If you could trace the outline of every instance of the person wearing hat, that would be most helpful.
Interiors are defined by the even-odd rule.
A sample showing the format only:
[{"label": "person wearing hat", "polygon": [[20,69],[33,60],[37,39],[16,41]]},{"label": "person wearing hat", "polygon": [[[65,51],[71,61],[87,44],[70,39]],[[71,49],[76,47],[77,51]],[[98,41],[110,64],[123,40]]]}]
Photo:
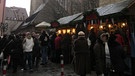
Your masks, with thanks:
[{"label": "person wearing hat", "polygon": [[[94,45],[94,49],[95,63],[96,67],[95,65],[95,71],[96,69],[97,76],[104,76],[106,71],[106,59],[108,59],[108,61],[107,65],[110,61],[110,55],[108,46],[106,46],[108,43],[109,34],[105,31],[99,31],[98,34],[96,44]],[[105,53],[106,50],[106,55]]]},{"label": "person wearing hat", "polygon": [[87,40],[85,36],[85,33],[83,31],[79,31],[81,32],[78,32],[78,38],[75,40],[74,45],[74,51],[75,55],[74,53],[75,57],[74,64],[74,69],[77,74],[81,76],[86,76],[86,74],[90,73],[91,69],[90,68],[90,60],[89,56],[90,58],[89,53],[89,49]]},{"label": "person wearing hat", "polygon": [[96,69],[95,67],[97,75],[98,76],[124,76],[123,72],[124,72],[125,67],[124,60],[125,55],[124,54],[123,48],[115,41],[116,37],[112,35],[111,36],[108,32],[104,31],[99,31],[98,36],[97,42],[96,43],[94,47],[94,52],[96,64]]}]

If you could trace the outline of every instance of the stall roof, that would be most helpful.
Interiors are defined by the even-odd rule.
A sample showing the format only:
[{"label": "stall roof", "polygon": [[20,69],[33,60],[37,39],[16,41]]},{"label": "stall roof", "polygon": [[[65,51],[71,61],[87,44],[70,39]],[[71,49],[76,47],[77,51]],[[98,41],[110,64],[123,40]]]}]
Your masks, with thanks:
[{"label": "stall roof", "polygon": [[51,24],[44,21],[40,23],[35,26],[36,27],[50,27],[51,25]]},{"label": "stall roof", "polygon": [[64,17],[59,19],[58,22],[62,25],[67,24],[77,18],[83,14],[84,13],[77,13],[79,14],[75,14],[70,16]]},{"label": "stall roof", "polygon": [[72,21],[76,21],[83,20],[84,16],[83,14],[81,15]]},{"label": "stall roof", "polygon": [[120,12],[124,9],[129,5],[130,5],[133,0],[126,0],[113,4],[111,4],[97,8],[97,12],[99,13],[99,16],[103,16],[116,13]]},{"label": "stall roof", "polygon": [[43,21],[45,21],[49,23],[55,20],[57,20],[57,19],[68,15],[67,10],[66,12],[64,8],[62,8],[62,5],[61,7],[57,1],[54,2],[54,0],[48,0],[47,2],[40,5],[38,9],[37,7],[37,10],[30,16],[19,26],[17,30],[19,30],[23,28],[23,29],[29,26],[35,27],[35,24],[37,24]]}]

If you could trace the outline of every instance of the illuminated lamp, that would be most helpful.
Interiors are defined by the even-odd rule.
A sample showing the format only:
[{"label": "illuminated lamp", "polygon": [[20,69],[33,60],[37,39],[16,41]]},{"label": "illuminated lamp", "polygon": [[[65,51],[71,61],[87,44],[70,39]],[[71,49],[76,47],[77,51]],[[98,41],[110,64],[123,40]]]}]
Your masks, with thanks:
[{"label": "illuminated lamp", "polygon": [[61,30],[58,30],[58,34],[61,34]]},{"label": "illuminated lamp", "polygon": [[63,31],[62,29],[64,35],[66,32],[65,28]]},{"label": "illuminated lamp", "polygon": [[74,28],[72,29],[72,33],[75,33],[76,32]]},{"label": "illuminated lamp", "polygon": [[90,29],[93,29],[95,27],[91,26]]},{"label": "illuminated lamp", "polygon": [[112,27],[110,23],[108,26],[110,29]]},{"label": "illuminated lamp", "polygon": [[126,24],[127,23],[122,23],[122,26],[125,26]]},{"label": "illuminated lamp", "polygon": [[98,28],[103,29],[103,26],[102,25]]},{"label": "illuminated lamp", "polygon": [[70,29],[67,29],[67,33],[70,33]]}]

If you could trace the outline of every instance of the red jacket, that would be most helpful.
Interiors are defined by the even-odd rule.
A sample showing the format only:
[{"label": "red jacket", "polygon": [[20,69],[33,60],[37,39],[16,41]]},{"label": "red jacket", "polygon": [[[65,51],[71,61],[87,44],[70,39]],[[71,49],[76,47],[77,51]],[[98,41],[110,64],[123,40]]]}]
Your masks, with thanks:
[{"label": "red jacket", "polygon": [[61,42],[62,38],[59,36],[58,35],[55,39],[55,50],[62,48],[61,47]]},{"label": "red jacket", "polygon": [[125,45],[123,37],[119,34],[116,34],[116,38],[117,36],[116,41],[123,46],[124,45]]}]

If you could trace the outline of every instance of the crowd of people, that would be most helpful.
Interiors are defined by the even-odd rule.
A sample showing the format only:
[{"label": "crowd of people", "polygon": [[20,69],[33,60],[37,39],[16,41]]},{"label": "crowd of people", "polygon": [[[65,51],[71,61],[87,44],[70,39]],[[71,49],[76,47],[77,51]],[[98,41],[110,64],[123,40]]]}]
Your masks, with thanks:
[{"label": "crowd of people", "polygon": [[[66,35],[57,34],[54,32],[49,34],[45,31],[43,30],[41,34],[35,33],[36,32],[29,33],[31,32],[27,32],[24,34],[17,34],[19,35],[12,34],[8,36],[9,35],[4,35],[4,36],[0,38],[0,52],[4,54],[3,60],[4,59],[10,59],[9,64],[8,62],[8,67],[12,67],[13,71],[13,73],[17,72],[17,67],[19,66],[24,70],[34,71],[33,70],[34,68],[38,69],[40,61],[42,66],[43,65],[47,65],[48,61],[49,60],[50,60],[55,63],[60,63],[60,55],[63,54],[64,56],[64,64],[68,64],[72,63],[74,66],[74,70],[78,75],[82,76],[86,76],[87,73],[91,73],[92,70],[96,71],[97,75],[100,76],[124,76],[124,72],[127,68],[125,63],[124,60],[126,56],[126,55],[122,46],[123,46],[124,42],[122,36],[116,30],[116,33],[110,34],[106,31],[105,30],[101,31],[99,31],[97,35],[95,33],[93,28],[86,37],[86,35],[85,31],[80,31],[76,34],[78,35],[64,34]],[[0,62],[2,63],[2,58]]]},{"label": "crowd of people", "polygon": [[[74,46],[75,58],[74,62],[75,66],[75,71],[78,75],[82,76],[86,76],[86,74],[90,74],[92,70],[93,71],[96,71],[97,76],[125,76],[125,71],[129,70],[129,68],[127,64],[125,63],[125,59],[127,56],[125,50],[124,51],[123,47],[125,44],[124,37],[121,35],[119,30],[114,31],[116,32],[110,33],[106,30],[98,31],[97,35],[94,31],[94,29],[92,29],[89,34],[87,39],[85,32],[83,31],[78,32],[78,37],[74,42]],[[90,39],[90,47],[88,44]]]},{"label": "crowd of people", "polygon": [[[45,65],[46,66],[49,60],[50,60],[55,63],[60,63],[60,55],[63,53],[64,56],[65,54],[65,63],[69,64],[71,60],[70,58],[71,52],[69,52],[71,46],[67,46],[67,45],[71,45],[70,40],[70,36],[68,35],[64,35],[67,37],[62,37],[62,35],[61,34],[57,35],[55,32],[51,32],[49,35],[44,29],[40,34],[33,32],[27,32],[23,34],[19,34],[15,35],[16,34],[6,35],[6,34],[2,37],[0,37],[0,55],[3,54],[3,57],[0,58],[0,64],[2,64],[1,68],[3,65],[2,63],[4,59],[7,59],[8,67],[13,69],[13,73],[16,73],[17,71],[18,66],[21,67],[22,70],[26,70],[33,71],[33,69],[38,69],[39,65]],[[64,52],[65,51],[61,51],[65,49],[66,51]],[[40,63],[41,61],[41,64]]]}]

